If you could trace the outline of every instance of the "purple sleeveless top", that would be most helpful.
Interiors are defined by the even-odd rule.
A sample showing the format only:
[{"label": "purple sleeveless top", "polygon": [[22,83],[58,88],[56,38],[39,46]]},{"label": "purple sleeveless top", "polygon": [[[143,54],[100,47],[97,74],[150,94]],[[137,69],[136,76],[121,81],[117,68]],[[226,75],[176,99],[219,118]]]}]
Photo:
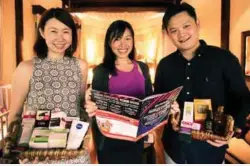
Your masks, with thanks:
[{"label": "purple sleeveless top", "polygon": [[143,74],[139,72],[138,65],[134,60],[133,62],[134,66],[132,70],[133,71],[127,72],[121,71],[117,69],[116,68],[117,74],[116,76],[112,76],[109,80],[109,92],[114,94],[118,94],[131,96],[139,98],[141,98],[145,97],[145,80]]}]

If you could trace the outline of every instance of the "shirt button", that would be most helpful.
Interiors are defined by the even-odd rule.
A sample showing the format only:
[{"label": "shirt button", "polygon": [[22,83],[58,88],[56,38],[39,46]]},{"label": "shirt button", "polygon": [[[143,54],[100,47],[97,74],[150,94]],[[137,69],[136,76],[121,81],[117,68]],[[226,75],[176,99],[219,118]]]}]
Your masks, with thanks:
[{"label": "shirt button", "polygon": [[188,80],[191,78],[189,77],[185,78]]},{"label": "shirt button", "polygon": [[202,55],[198,54],[199,57],[202,57],[200,56]]},{"label": "shirt button", "polygon": [[189,67],[191,64],[191,63],[187,63]]},{"label": "shirt button", "polygon": [[191,92],[186,92],[187,95],[191,94],[189,93]]}]

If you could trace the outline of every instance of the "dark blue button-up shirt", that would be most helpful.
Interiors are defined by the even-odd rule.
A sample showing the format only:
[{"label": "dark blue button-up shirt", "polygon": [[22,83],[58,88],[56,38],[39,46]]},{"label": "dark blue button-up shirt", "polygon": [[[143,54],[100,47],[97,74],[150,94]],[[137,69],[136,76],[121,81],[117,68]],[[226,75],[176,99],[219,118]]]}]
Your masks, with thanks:
[{"label": "dark blue button-up shirt", "polygon": [[[212,103],[213,111],[215,111],[219,105],[225,106],[225,112],[233,115],[236,119],[238,125],[242,125],[243,120],[249,110],[248,100],[249,98],[249,91],[246,85],[242,70],[237,58],[228,51],[212,46],[208,46],[204,41],[200,41],[200,46],[191,60],[186,60],[178,50],[161,60],[157,68],[155,83],[155,93],[161,93],[169,91],[179,86],[183,86],[183,89],[177,100],[182,112],[185,101],[193,101],[194,98],[203,99],[211,99]],[[189,144],[179,141],[178,137],[178,133],[172,131],[171,127],[167,126],[164,131],[163,137],[163,141],[165,149],[175,162],[180,163],[222,163],[226,147],[222,148],[215,148],[205,142],[197,141],[193,141]]]}]

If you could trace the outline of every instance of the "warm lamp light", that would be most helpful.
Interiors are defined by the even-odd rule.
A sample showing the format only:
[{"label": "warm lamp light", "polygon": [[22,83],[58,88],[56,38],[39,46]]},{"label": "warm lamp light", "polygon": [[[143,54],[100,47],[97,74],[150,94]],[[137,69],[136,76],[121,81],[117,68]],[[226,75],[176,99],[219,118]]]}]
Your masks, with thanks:
[{"label": "warm lamp light", "polygon": [[155,52],[156,48],[155,50],[156,46],[156,40],[154,39],[152,39],[150,45],[149,44],[148,56],[147,60],[154,60],[155,58]]},{"label": "warm lamp light", "polygon": [[93,74],[93,68],[89,68],[88,71],[88,73],[87,84],[92,84]]},{"label": "warm lamp light", "polygon": [[152,83],[154,83],[155,73],[155,68],[151,68],[150,67],[149,72],[151,79]]},{"label": "warm lamp light", "polygon": [[86,50],[87,54],[86,53],[87,57],[87,61],[89,64],[93,64],[95,61],[95,45],[94,40],[90,39],[89,38],[86,42],[87,48],[86,46]]},{"label": "warm lamp light", "polygon": [[156,64],[154,63],[147,63],[147,64],[149,68],[149,72],[151,79],[152,83],[154,83],[155,74]]}]

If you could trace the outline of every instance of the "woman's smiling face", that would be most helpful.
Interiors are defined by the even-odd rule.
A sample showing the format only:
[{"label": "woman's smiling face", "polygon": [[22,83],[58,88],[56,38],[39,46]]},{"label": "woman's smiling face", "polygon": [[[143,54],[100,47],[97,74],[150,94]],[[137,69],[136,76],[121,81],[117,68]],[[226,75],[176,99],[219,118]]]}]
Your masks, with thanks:
[{"label": "woman's smiling face", "polygon": [[64,55],[64,54],[66,50],[72,43],[72,32],[71,28],[61,22],[55,18],[52,18],[47,21],[43,31],[40,29],[41,36],[45,39],[48,49],[48,54],[52,53],[53,54]]},{"label": "woman's smiling face", "polygon": [[132,50],[133,46],[133,41],[134,43],[133,38],[131,32],[128,28],[126,28],[123,34],[120,38],[115,38],[112,40],[110,45],[113,52],[116,56],[116,58],[128,58],[129,54]]}]

